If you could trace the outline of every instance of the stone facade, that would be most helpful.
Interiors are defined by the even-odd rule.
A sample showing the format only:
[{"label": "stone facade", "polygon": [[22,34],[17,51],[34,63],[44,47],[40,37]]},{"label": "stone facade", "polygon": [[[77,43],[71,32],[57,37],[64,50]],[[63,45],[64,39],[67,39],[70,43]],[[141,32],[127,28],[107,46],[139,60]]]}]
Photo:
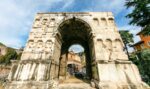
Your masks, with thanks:
[{"label": "stone facade", "polygon": [[[113,14],[110,12],[89,12],[71,13],[38,13],[35,17],[34,23],[27,42],[26,46],[24,50],[20,61],[14,61],[12,67],[11,71],[8,78],[9,82],[7,87],[6,85],[6,89],[51,89],[52,85],[57,86],[59,79],[65,79],[66,71],[66,58],[67,50],[69,46],[75,43],[79,43],[84,47],[86,52],[87,68],[87,72],[91,81],[94,82],[97,87],[101,89],[144,89],[143,84],[144,84],[141,79],[138,69],[133,63],[129,61],[127,56],[123,50],[124,45],[116,27]],[[52,81],[56,81],[53,84]]]}]

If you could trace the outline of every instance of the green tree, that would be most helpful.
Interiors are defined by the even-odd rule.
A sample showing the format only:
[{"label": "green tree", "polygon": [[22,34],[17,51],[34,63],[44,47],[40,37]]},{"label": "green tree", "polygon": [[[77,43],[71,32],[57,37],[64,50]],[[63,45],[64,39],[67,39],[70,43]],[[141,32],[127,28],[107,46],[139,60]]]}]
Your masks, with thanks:
[{"label": "green tree", "polygon": [[149,81],[150,77],[150,71],[149,73],[150,69],[150,66],[149,68],[150,62],[150,49],[143,49],[145,50],[140,50],[142,51],[138,52],[139,59],[141,60],[138,60],[138,67],[142,76],[142,79],[147,83],[150,85],[150,79]]},{"label": "green tree", "polygon": [[141,59],[146,60],[150,60],[150,49],[145,49],[141,51]]},{"label": "green tree", "polygon": [[[150,71],[149,73],[150,69],[150,66],[149,68],[150,62],[150,49],[145,49],[143,50],[134,52],[130,55],[130,59],[133,63],[137,65],[138,68],[143,81],[150,85],[150,79],[149,81],[150,77]],[[138,59],[137,57],[138,55]]]},{"label": "green tree", "polygon": [[122,39],[125,46],[125,49],[127,53],[129,59],[129,55],[128,46],[130,46],[130,42],[131,43],[135,42],[133,40],[133,33],[132,35],[129,31],[125,30],[123,30],[119,31],[120,34]]},{"label": "green tree", "polygon": [[133,9],[131,13],[129,13],[126,17],[131,19],[130,24],[131,24],[143,27],[144,33],[146,34],[150,34],[150,0],[126,0],[125,6],[128,8],[132,8]]},{"label": "green tree", "polygon": [[11,59],[12,60],[13,60],[17,58],[17,54],[15,50],[11,48],[7,48],[7,52],[5,56],[5,64],[9,64]]},{"label": "green tree", "polygon": [[5,56],[1,55],[0,58],[0,64],[4,63],[5,61]]}]

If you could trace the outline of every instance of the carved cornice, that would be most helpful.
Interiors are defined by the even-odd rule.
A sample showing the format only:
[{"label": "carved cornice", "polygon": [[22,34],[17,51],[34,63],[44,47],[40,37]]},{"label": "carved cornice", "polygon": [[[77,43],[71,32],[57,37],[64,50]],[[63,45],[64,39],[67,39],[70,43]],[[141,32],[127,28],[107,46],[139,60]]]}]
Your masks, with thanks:
[{"label": "carved cornice", "polygon": [[97,61],[93,61],[92,64],[132,64],[132,62],[131,61],[123,60],[111,60],[113,61],[109,60],[95,60]]},{"label": "carved cornice", "polygon": [[35,59],[37,60],[34,59],[32,60],[22,60],[18,63],[24,64],[31,63],[38,63],[47,64],[51,63],[51,60],[47,59],[48,60]]}]

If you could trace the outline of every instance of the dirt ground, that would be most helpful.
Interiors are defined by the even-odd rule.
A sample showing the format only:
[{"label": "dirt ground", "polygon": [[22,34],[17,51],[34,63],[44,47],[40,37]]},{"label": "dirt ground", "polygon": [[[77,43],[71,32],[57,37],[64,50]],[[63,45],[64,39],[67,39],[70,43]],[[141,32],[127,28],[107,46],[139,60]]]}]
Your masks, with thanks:
[{"label": "dirt ground", "polygon": [[4,89],[1,83],[0,84],[0,89]]}]

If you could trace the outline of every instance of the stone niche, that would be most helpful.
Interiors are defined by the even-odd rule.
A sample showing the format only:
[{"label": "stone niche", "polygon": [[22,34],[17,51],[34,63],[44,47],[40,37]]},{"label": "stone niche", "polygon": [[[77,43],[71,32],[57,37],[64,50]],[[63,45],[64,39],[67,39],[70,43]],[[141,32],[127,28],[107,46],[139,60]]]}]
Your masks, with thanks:
[{"label": "stone niche", "polygon": [[58,87],[61,85],[60,80],[65,80],[66,70],[66,48],[70,45],[69,42],[75,43],[79,43],[83,44],[88,55],[88,60],[86,69],[89,70],[87,75],[89,75],[91,79],[89,79],[92,84],[96,86],[97,89],[150,89],[149,86],[142,82],[138,69],[131,61],[129,61],[127,56],[123,49],[124,46],[122,40],[116,27],[113,14],[110,12],[65,12],[67,13],[61,12],[51,12],[47,13],[38,13],[35,18],[32,29],[25,48],[19,61],[13,61],[12,66],[5,89],[63,89]]}]

